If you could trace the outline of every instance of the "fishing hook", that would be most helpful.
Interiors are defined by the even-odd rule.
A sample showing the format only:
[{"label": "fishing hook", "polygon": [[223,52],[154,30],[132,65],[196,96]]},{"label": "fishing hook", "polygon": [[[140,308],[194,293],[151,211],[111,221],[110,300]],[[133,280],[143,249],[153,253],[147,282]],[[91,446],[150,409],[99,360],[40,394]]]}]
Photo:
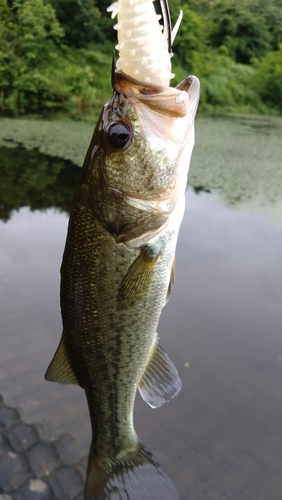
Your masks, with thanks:
[{"label": "fishing hook", "polygon": [[120,90],[117,89],[115,85],[115,73],[116,67],[115,52],[113,51],[112,65],[111,72],[111,84],[113,89],[116,93],[119,97],[121,93]]},{"label": "fishing hook", "polygon": [[172,36],[171,38],[172,29],[170,11],[169,9],[168,0],[160,0],[160,4],[163,18],[164,28],[164,33],[167,38],[168,50],[169,53],[172,54]]}]

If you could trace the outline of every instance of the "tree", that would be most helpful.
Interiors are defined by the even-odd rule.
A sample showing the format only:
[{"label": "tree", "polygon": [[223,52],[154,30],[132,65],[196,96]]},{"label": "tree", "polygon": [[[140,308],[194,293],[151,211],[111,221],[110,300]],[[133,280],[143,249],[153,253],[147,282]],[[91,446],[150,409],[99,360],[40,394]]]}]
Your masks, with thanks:
[{"label": "tree", "polygon": [[94,86],[95,74],[88,60],[95,61],[96,55],[90,54],[86,57],[82,51],[73,52],[59,44],[64,33],[56,17],[54,9],[51,5],[45,5],[43,0],[8,0],[2,0],[0,4],[0,109],[5,112],[34,112],[45,113],[51,110],[66,110],[71,102],[77,103],[81,106],[88,106],[94,99],[96,92]]},{"label": "tree", "polygon": [[44,4],[42,0],[9,0],[9,3],[5,0],[0,4],[0,85],[2,106],[14,107],[19,106],[22,98],[31,99],[37,88],[37,94],[44,91],[48,80],[47,75],[44,71],[56,53],[58,42],[64,33],[56,19],[55,13],[52,7]]},{"label": "tree", "polygon": [[265,103],[282,111],[282,84],[281,86],[282,78],[282,42],[276,51],[268,53],[260,62],[256,64],[256,70],[254,74],[254,80],[258,93]]},{"label": "tree", "polygon": [[173,24],[177,21],[180,9],[183,11],[183,18],[179,29],[173,44],[173,51],[175,54],[175,63],[179,63],[185,67],[186,71],[192,71],[193,52],[200,52],[204,51],[205,43],[205,35],[203,27],[204,25],[201,15],[190,8],[187,4],[183,4],[180,2],[174,2],[171,7],[171,12]]},{"label": "tree", "polygon": [[57,18],[64,31],[64,43],[72,47],[78,48],[85,47],[94,42],[103,42],[104,38],[101,26],[101,14],[96,4],[95,0],[51,0],[52,5],[55,9]]},{"label": "tree", "polygon": [[210,13],[212,22],[212,29],[210,35],[211,44],[215,47],[225,46],[228,50],[230,55],[235,61],[247,64],[251,62],[254,58],[259,59],[263,57],[267,52],[277,48],[277,44],[281,38],[282,34],[282,0],[268,0],[268,2],[261,0],[215,0],[211,7]]}]

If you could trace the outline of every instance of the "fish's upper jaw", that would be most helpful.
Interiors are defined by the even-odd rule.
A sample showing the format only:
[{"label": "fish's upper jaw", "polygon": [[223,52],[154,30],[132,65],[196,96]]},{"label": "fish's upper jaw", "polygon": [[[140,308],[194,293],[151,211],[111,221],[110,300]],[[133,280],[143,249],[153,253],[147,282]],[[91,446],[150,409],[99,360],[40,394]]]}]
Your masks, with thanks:
[{"label": "fish's upper jaw", "polygon": [[157,15],[153,4],[153,0],[119,0],[108,8],[108,11],[112,11],[112,17],[118,15],[118,21],[115,27],[118,33],[118,43],[117,48],[120,56],[117,62],[117,69],[140,81],[168,86],[170,85],[170,80],[175,76],[171,72],[171,55],[168,45],[168,34],[163,31],[163,27],[158,23],[161,16]]},{"label": "fish's upper jaw", "polygon": [[132,78],[120,71],[115,71],[115,85],[119,90],[132,104],[138,117],[140,135],[145,139],[150,141],[151,136],[156,145],[156,138],[165,143],[168,141],[173,143],[178,147],[185,139],[187,132],[193,125],[199,99],[200,82],[195,76],[190,76],[183,80],[176,88],[170,87],[166,87],[140,82]]},{"label": "fish's upper jaw", "polygon": [[[188,109],[188,104],[187,91],[189,88],[189,82],[186,87],[181,88],[165,87],[161,85],[152,84],[140,81],[129,76],[122,71],[115,71],[114,82],[115,88],[130,100],[134,102],[138,101],[143,103],[150,108],[154,110],[162,115],[166,115],[172,117],[183,117],[187,115]],[[185,80],[188,82],[189,78]]]}]

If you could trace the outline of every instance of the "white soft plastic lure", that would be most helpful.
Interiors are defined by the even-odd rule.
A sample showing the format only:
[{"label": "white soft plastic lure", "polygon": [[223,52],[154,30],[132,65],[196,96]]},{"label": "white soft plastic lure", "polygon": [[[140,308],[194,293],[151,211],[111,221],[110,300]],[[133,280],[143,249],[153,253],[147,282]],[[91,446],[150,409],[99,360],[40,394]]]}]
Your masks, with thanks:
[{"label": "white soft plastic lure", "polygon": [[141,81],[160,85],[169,86],[171,78],[175,76],[171,71],[171,47],[167,47],[173,42],[181,21],[183,13],[181,11],[177,22],[173,31],[171,33],[169,14],[168,10],[163,5],[164,28],[159,23],[161,16],[157,15],[153,4],[153,0],[119,0],[110,6],[107,10],[112,13],[113,18],[117,15],[118,21],[115,27],[118,33],[118,45],[116,46],[120,56],[117,62],[117,69],[122,71],[128,75]]}]

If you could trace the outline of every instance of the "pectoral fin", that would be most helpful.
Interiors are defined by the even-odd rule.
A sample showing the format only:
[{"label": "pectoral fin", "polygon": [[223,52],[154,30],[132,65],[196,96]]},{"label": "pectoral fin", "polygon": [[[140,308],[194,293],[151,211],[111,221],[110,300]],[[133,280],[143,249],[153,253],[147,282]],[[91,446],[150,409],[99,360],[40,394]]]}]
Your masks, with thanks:
[{"label": "pectoral fin", "polygon": [[69,362],[66,350],[64,344],[64,338],[62,335],[59,345],[51,362],[45,374],[45,378],[47,381],[56,382],[63,384],[73,384],[78,385],[78,382],[72,369]]},{"label": "pectoral fin", "polygon": [[145,368],[138,385],[139,391],[142,397],[151,407],[155,408],[169,401],[177,395],[181,389],[182,384],[177,371],[175,367],[167,355],[157,341],[156,341],[152,349],[147,366]]},{"label": "pectoral fin", "polygon": [[161,253],[156,253],[149,246],[145,246],[138,257],[130,267],[122,283],[118,293],[118,307],[127,308],[135,306],[138,303],[146,296],[152,280],[156,263]]}]

